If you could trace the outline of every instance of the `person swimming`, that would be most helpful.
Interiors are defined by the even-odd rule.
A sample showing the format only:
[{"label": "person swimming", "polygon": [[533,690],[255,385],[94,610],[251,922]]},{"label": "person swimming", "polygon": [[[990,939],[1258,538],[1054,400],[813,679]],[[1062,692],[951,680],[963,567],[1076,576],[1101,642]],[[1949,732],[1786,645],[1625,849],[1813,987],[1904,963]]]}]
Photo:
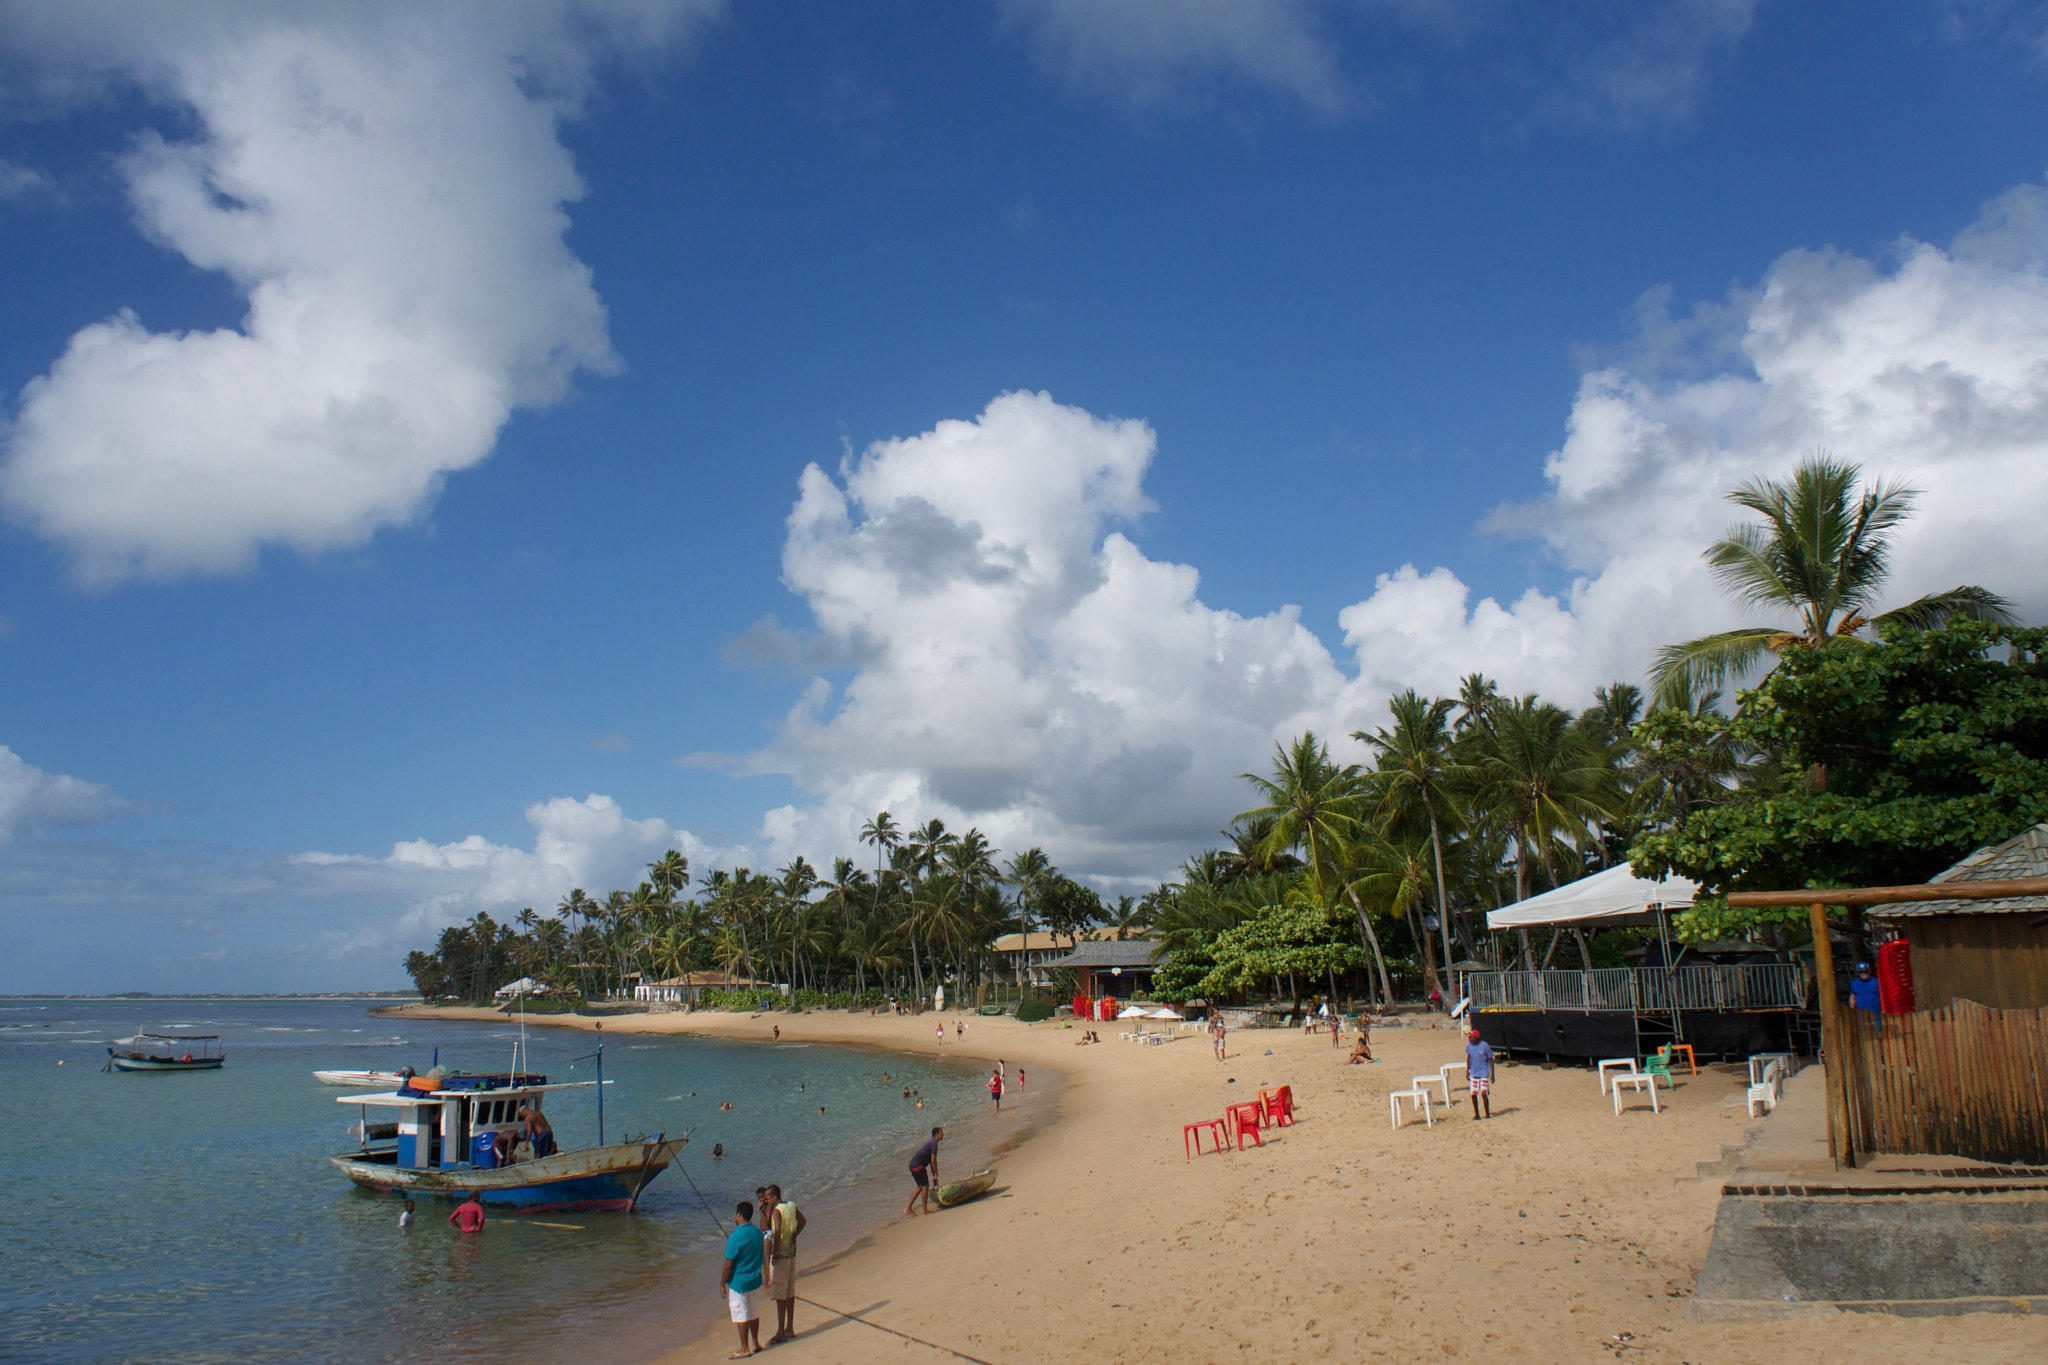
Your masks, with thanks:
[{"label": "person swimming", "polygon": [[722,1160],[723,1156],[723,1150],[722,1143],[715,1143],[711,1155],[713,1160]]}]

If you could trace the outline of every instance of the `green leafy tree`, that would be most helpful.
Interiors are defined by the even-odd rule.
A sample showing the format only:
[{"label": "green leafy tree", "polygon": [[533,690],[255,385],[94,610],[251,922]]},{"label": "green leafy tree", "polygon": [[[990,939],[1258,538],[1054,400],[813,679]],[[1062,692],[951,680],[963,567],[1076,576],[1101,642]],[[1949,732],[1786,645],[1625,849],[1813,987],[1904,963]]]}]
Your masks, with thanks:
[{"label": "green leafy tree", "polygon": [[[1919,883],[1970,852],[2048,819],[2048,669],[2041,660],[2048,632],[1963,623],[1936,630],[1887,629],[1878,643],[1856,651],[1788,644],[1775,671],[1743,697],[1729,728],[1735,740],[1775,754],[1802,779],[1770,794],[1695,809],[1669,829],[1642,836],[1632,851],[1632,866],[1643,877],[1675,872],[1698,881],[1710,897],[1736,891]],[[1694,923],[1726,930],[1754,922],[1803,919],[1805,911],[1729,913],[1703,898]]]},{"label": "green leafy tree", "polygon": [[1216,965],[1207,973],[1201,987],[1212,993],[1240,994],[1262,983],[1279,979],[1321,981],[1357,968],[1367,961],[1362,948],[1349,942],[1334,915],[1307,890],[1298,889],[1279,904],[1263,907],[1245,922],[1220,934],[1210,949]]},{"label": "green leafy tree", "polygon": [[1044,882],[1037,907],[1048,932],[1067,936],[1071,943],[1106,917],[1105,909],[1097,892],[1064,876],[1055,874]]},{"label": "green leafy tree", "polygon": [[1864,641],[1857,633],[1872,625],[1927,629],[1960,619],[2013,625],[2009,601],[1971,584],[1928,595],[1884,613],[1874,609],[1889,572],[1890,537],[1911,513],[1918,492],[1905,484],[1883,480],[1858,494],[1859,467],[1820,454],[1800,466],[1789,481],[1755,479],[1727,494],[1729,501],[1761,516],[1764,522],[1738,524],[1703,554],[1721,587],[1747,607],[1788,612],[1797,625],[1744,627],[1669,646],[1660,651],[1652,673],[1661,705],[1685,705],[1692,696],[1719,691],[1727,681],[1795,642],[1814,649]]}]

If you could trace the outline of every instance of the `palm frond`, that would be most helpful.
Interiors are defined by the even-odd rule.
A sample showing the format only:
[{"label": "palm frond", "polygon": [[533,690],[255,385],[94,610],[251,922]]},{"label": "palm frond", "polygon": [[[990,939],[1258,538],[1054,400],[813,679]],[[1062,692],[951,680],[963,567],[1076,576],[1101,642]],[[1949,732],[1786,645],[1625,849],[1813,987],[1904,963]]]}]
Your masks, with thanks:
[{"label": "palm frond", "polygon": [[1929,630],[1954,621],[1970,621],[2006,625],[2018,625],[2018,619],[2011,609],[2012,602],[1979,586],[1963,585],[1947,591],[1928,594],[1914,601],[1876,616],[1871,623],[1900,625],[1913,630]]},{"label": "palm frond", "polygon": [[1651,672],[1657,707],[1685,706],[1701,694],[1721,691],[1731,677],[1748,671],[1768,652],[1781,633],[1768,627],[1746,627],[1660,648]]}]

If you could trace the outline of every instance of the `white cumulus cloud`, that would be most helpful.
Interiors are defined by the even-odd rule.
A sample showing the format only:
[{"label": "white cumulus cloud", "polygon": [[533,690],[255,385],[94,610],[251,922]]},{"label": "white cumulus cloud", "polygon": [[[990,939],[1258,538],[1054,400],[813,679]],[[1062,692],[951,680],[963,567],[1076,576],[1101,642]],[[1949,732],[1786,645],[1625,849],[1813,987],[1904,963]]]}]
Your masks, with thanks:
[{"label": "white cumulus cloud", "polygon": [[872,446],[831,474],[807,468],[787,527],[784,580],[810,607],[820,639],[810,654],[852,663],[843,685],[820,676],[751,765],[792,775],[815,799],[773,812],[762,837],[777,856],[847,852],[874,811],[976,824],[1006,849],[1042,842],[1070,869],[1105,878],[1160,876],[1251,800],[1236,774],[1266,767],[1273,743],[1311,726],[1357,757],[1343,735],[1381,723],[1385,697],[1406,685],[1443,695],[1468,671],[1578,707],[1610,679],[1640,679],[1658,645],[1749,620],[1712,587],[1699,552],[1739,516],[1722,495],[1745,478],[1783,475],[1819,447],[1922,489],[1921,512],[1898,537],[1892,600],[1974,581],[2015,598],[2027,620],[2048,620],[2048,559],[2035,525],[2048,499],[2048,190],[2025,185],[1996,200],[1947,248],[1908,239],[1876,262],[1834,250],[1790,251],[1756,285],[1674,321],[1653,294],[1633,359],[1584,374],[1563,444],[1544,461],[1549,497],[1494,513],[1495,529],[1538,537],[1572,578],[1564,590],[1478,599],[1450,567],[1393,566],[1337,618],[1342,659],[1287,606],[1250,618],[1203,604],[1195,568],[1148,559],[1131,536],[1155,442],[1142,422],[1101,419],[1037,393],[1004,394],[976,419]]},{"label": "white cumulus cloud", "polygon": [[494,843],[476,834],[447,844],[423,839],[399,842],[385,858],[312,852],[295,855],[291,861],[322,882],[378,888],[405,907],[396,930],[410,940],[483,910],[502,916],[528,906],[548,914],[571,889],[581,887],[600,899],[612,889],[632,886],[646,878],[646,866],[671,848],[682,850],[701,871],[723,853],[657,818],[632,819],[610,796],[592,794],[581,800],[560,797],[531,804],[524,813],[535,834],[530,850]]},{"label": "white cumulus cloud", "polygon": [[0,19],[0,35],[53,99],[127,81],[191,120],[197,131],[176,141],[145,132],[118,162],[140,230],[196,267],[226,274],[249,302],[241,326],[210,331],[158,331],[129,311],[87,326],[22,394],[0,481],[8,513],[67,552],[84,583],[239,570],[267,544],[313,552],[362,544],[380,528],[416,520],[431,504],[445,476],[483,460],[514,409],[559,399],[576,370],[612,367],[604,310],[587,269],[565,246],[566,207],[584,192],[556,125],[573,112],[591,62],[607,41],[652,42],[664,16],[712,8],[711,0],[672,3],[425,7],[394,4],[13,6]]},{"label": "white cumulus cloud", "polygon": [[0,844],[11,843],[20,835],[42,829],[61,826],[82,826],[100,823],[125,809],[128,803],[103,785],[67,775],[49,773],[25,761],[9,747],[0,744]]}]

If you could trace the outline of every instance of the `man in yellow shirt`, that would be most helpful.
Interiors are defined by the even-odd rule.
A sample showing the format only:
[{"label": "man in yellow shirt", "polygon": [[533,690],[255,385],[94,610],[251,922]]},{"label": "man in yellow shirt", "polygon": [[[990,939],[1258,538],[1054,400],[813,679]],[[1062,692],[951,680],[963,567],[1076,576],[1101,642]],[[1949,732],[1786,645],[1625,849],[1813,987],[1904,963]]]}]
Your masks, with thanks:
[{"label": "man in yellow shirt", "polygon": [[767,1344],[773,1344],[794,1339],[794,1318],[797,1239],[807,1225],[807,1219],[794,1202],[783,1200],[779,1185],[765,1186],[765,1202],[768,1210],[767,1241],[770,1255],[767,1282],[777,1313],[776,1331]]}]

